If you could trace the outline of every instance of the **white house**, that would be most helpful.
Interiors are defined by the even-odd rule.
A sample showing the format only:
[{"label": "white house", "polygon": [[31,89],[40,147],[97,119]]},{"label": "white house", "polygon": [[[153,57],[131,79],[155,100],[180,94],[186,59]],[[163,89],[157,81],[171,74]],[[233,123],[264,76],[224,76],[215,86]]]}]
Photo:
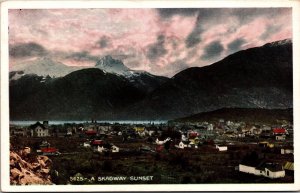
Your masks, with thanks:
[{"label": "white house", "polygon": [[220,151],[227,151],[228,149],[228,147],[224,145],[216,145],[216,149],[218,149]]},{"label": "white house", "polygon": [[102,146],[97,146],[97,147],[96,151],[100,153],[105,152],[107,152],[107,149]]},{"label": "white house", "polygon": [[212,131],[213,129],[213,124],[208,124],[207,129],[208,131]]},{"label": "white house", "polygon": [[175,145],[176,149],[177,148],[183,149],[188,146],[181,141],[178,145]]},{"label": "white house", "polygon": [[114,145],[111,147],[112,154],[113,153],[119,152],[119,147],[118,147]]},{"label": "white house", "polygon": [[242,172],[252,174],[259,176],[264,176],[270,178],[280,178],[285,176],[285,171],[282,166],[276,163],[272,163],[262,162],[262,163],[255,167],[255,166],[244,164],[239,164],[239,171]]},{"label": "white house", "polygon": [[149,130],[148,133],[149,136],[151,136],[156,132],[153,130]]},{"label": "white house", "polygon": [[187,142],[180,141],[178,145],[175,145],[175,147],[180,149],[189,148],[193,148],[197,149],[198,147],[198,145],[193,142],[195,141],[185,141]]},{"label": "white house", "polygon": [[32,137],[45,137],[49,136],[49,130],[47,126],[47,125],[42,124],[39,122],[38,122],[34,124],[29,126],[30,132]]},{"label": "white house", "polygon": [[158,137],[155,142],[156,142],[157,145],[162,145],[171,140],[172,139],[168,137],[168,138],[162,141],[159,141]]},{"label": "white house", "polygon": [[278,135],[277,137],[276,135],[276,140],[279,141],[284,141],[286,139],[286,135]]},{"label": "white house", "polygon": [[183,133],[181,136],[181,140],[183,141],[187,141],[188,139]]},{"label": "white house", "polygon": [[91,145],[89,141],[83,143],[83,147],[87,147],[85,148],[91,147]]},{"label": "white house", "polygon": [[294,150],[290,148],[282,148],[281,150],[281,154],[294,154]]}]

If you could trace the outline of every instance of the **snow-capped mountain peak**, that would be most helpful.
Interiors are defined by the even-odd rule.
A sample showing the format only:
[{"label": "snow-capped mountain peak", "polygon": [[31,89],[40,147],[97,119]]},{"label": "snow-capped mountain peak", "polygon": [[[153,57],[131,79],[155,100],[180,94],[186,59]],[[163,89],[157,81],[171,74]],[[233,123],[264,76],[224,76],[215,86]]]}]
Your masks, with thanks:
[{"label": "snow-capped mountain peak", "polygon": [[17,71],[21,71],[25,74],[36,74],[40,76],[42,76],[59,77],[64,76],[69,73],[82,68],[83,67],[71,67],[64,64],[60,62],[53,61],[52,59],[45,57],[41,58],[39,58],[33,61],[32,61],[16,64],[12,67],[10,71],[12,72]]},{"label": "snow-capped mountain peak", "polygon": [[99,69],[104,70],[108,72],[117,74],[126,75],[130,73],[130,69],[124,65],[122,61],[120,60],[115,59],[110,56],[111,55],[106,55],[98,60],[95,66],[97,68],[101,68]]}]

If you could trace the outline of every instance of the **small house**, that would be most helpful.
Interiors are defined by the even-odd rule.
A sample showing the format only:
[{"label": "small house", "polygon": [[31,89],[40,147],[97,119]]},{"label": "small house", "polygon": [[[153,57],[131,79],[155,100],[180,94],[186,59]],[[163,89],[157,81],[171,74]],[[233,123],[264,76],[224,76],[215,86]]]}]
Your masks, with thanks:
[{"label": "small house", "polygon": [[93,150],[99,152],[100,153],[109,151],[107,149],[102,146],[97,146],[97,148]]},{"label": "small house", "polygon": [[220,151],[227,151],[228,149],[228,147],[224,145],[216,145],[216,149],[218,149]]},{"label": "small house", "polygon": [[183,133],[181,136],[181,140],[184,141],[188,141],[188,139]]},{"label": "small house", "polygon": [[157,145],[162,145],[169,141],[171,141],[171,138],[169,137],[165,139],[166,140],[161,141],[157,138],[155,142]]},{"label": "small house", "polygon": [[264,176],[270,178],[280,178],[285,176],[285,171],[281,165],[277,163],[267,162],[263,161],[258,164],[249,164],[251,163],[245,164],[246,163],[239,164],[239,171],[242,172],[252,174],[259,176]]},{"label": "small house", "polygon": [[116,153],[119,152],[119,147],[118,147],[114,145],[112,145],[111,149],[112,153]]},{"label": "small house", "polygon": [[281,154],[294,154],[294,152],[293,148],[281,148]]},{"label": "small house", "polygon": [[87,147],[85,148],[91,147],[91,143],[88,141],[83,143],[83,147]]},{"label": "small house", "polygon": [[275,139],[278,141],[283,141],[287,138],[286,137],[285,135],[279,135],[275,136]]},{"label": "small house", "polygon": [[214,130],[213,129],[213,124],[208,124],[207,126],[207,130],[210,131]]},{"label": "small house", "polygon": [[176,148],[184,149],[184,148],[188,147],[189,142],[186,141],[182,142],[184,141],[180,141],[178,145],[175,145]]},{"label": "small house", "polygon": [[12,129],[11,135],[18,136],[26,136],[27,132],[26,133],[26,129],[22,128],[14,128],[16,129]]}]

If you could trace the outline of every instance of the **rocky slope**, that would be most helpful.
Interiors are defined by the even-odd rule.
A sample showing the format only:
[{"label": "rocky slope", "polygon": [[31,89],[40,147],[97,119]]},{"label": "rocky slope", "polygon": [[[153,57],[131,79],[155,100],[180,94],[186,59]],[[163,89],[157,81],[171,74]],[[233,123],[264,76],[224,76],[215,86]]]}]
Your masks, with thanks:
[{"label": "rocky slope", "polygon": [[48,185],[52,184],[50,174],[49,175],[51,165],[52,163],[50,159],[46,156],[31,156],[30,150],[31,149],[27,148],[18,152],[16,151],[10,151],[10,184],[13,185]]}]

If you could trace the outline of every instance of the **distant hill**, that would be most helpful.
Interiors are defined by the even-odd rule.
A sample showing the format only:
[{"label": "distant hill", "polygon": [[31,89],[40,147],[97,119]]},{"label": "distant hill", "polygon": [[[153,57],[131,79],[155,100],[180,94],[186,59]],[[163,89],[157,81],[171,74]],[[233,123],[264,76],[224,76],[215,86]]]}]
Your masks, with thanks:
[{"label": "distant hill", "polygon": [[241,121],[247,123],[254,123],[273,124],[277,124],[283,122],[283,120],[293,123],[293,109],[257,109],[237,108],[225,108],[221,109],[209,112],[205,112],[186,117],[173,120],[175,121],[173,122],[198,122],[203,121],[218,122],[220,119],[234,121]]}]

